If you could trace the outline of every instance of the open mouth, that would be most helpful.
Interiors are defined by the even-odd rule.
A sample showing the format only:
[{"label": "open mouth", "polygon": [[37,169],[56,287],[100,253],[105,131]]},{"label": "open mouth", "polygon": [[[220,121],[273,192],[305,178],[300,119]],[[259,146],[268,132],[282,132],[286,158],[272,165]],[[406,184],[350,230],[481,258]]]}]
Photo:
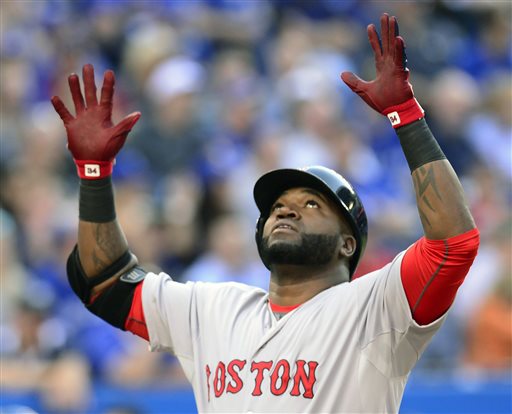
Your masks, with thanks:
[{"label": "open mouth", "polygon": [[279,223],[275,225],[272,230],[272,233],[277,232],[297,232],[297,229],[293,226],[287,223]]}]

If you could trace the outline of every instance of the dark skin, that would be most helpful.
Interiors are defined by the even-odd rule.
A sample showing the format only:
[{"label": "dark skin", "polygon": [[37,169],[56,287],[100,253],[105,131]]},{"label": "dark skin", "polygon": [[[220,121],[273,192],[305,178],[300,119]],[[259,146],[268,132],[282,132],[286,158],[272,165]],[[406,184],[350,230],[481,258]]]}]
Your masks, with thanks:
[{"label": "dark skin", "polygon": [[284,244],[298,244],[301,239],[301,234],[308,233],[321,233],[339,235],[337,246],[329,262],[321,266],[312,266],[281,264],[272,266],[269,290],[269,297],[271,302],[282,306],[288,306],[303,303],[322,291],[330,287],[349,280],[348,260],[355,251],[356,242],[348,226],[342,217],[337,206],[330,200],[317,191],[306,188],[293,188],[283,193],[275,202],[270,215],[265,224],[263,231],[263,237],[269,237],[269,246],[279,243]]}]

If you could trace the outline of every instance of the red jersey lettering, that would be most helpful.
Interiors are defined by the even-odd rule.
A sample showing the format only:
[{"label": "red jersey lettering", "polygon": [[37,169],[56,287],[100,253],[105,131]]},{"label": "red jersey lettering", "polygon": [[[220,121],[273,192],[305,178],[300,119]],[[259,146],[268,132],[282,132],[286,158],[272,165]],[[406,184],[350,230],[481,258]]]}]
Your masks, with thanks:
[{"label": "red jersey lettering", "polygon": [[237,393],[241,390],[243,386],[243,382],[239,376],[239,372],[242,371],[246,364],[246,360],[240,360],[236,359],[231,361],[228,365],[227,369],[228,373],[231,377],[232,381],[228,383],[226,390],[227,393],[233,393],[233,394]]},{"label": "red jersey lettering", "polygon": [[[271,390],[272,394],[277,395],[281,395],[286,392],[289,383],[290,377],[290,365],[288,361],[283,359],[277,362],[273,371],[271,375]],[[278,386],[279,381],[280,385]]]},{"label": "red jersey lettering", "polygon": [[253,361],[251,365],[251,372],[257,371],[254,388],[252,392],[252,396],[257,396],[262,395],[261,385],[264,377],[264,372],[265,370],[269,371],[273,365],[273,361],[267,361],[255,362]]},{"label": "red jersey lettering", "polygon": [[207,388],[208,398],[208,402],[210,402],[210,379],[211,371],[208,364],[207,364],[205,368],[207,380]]},{"label": "red jersey lettering", "polygon": [[[292,376],[292,365],[288,360],[282,359],[276,362],[275,365],[273,361],[252,361],[250,371],[254,376],[254,386],[252,392],[252,396],[259,396],[269,392],[276,396],[280,396],[284,394],[291,388],[289,395],[311,399],[314,397],[314,386],[316,382],[316,370],[319,364],[315,361],[309,361],[299,360],[295,362],[295,371]],[[244,376],[243,372],[246,368],[247,360],[234,359],[226,364],[221,361],[218,362],[213,377],[213,390],[216,398],[220,398],[224,393],[236,394],[242,391],[245,385],[243,380]],[[206,380],[207,384],[208,402],[210,402],[210,381],[212,373],[208,364],[205,367]],[[270,378],[268,382],[264,382],[266,377]]]},{"label": "red jersey lettering", "polygon": [[214,393],[217,398],[221,396],[224,391],[225,386],[226,372],[225,364],[223,362],[219,362],[216,369],[215,373],[214,384],[213,382],[214,388]]},{"label": "red jersey lettering", "polygon": [[308,362],[308,366],[309,374],[306,374],[305,367],[306,361],[302,360],[298,360],[296,363],[297,370],[295,374],[293,379],[294,383],[292,390],[290,394],[293,396],[300,396],[300,387],[301,384],[305,391],[304,392],[303,397],[310,399],[314,397],[313,388],[316,381],[315,372],[319,362],[312,361]]}]

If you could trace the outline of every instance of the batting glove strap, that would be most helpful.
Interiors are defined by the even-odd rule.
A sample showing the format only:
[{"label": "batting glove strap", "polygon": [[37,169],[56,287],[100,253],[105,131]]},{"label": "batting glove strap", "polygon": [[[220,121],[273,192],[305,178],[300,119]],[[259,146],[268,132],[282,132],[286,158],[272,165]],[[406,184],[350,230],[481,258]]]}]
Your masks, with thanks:
[{"label": "batting glove strap", "polygon": [[85,160],[80,160],[74,159],[77,169],[78,176],[83,179],[90,180],[96,180],[101,179],[107,177],[111,175],[113,170],[114,160],[107,161]]},{"label": "batting glove strap", "polygon": [[396,129],[404,126],[423,118],[425,113],[423,109],[415,98],[413,98],[401,104],[392,106],[384,109],[383,114],[387,116],[390,121],[392,126]]}]

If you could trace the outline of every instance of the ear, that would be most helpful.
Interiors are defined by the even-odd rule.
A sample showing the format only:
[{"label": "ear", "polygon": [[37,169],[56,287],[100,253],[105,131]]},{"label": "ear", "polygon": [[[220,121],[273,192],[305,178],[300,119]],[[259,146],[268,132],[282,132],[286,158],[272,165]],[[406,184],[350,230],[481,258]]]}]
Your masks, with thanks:
[{"label": "ear", "polygon": [[339,256],[341,257],[345,257],[350,258],[355,252],[357,243],[355,237],[350,234],[349,234],[343,233],[345,234],[341,234],[340,239]]}]

